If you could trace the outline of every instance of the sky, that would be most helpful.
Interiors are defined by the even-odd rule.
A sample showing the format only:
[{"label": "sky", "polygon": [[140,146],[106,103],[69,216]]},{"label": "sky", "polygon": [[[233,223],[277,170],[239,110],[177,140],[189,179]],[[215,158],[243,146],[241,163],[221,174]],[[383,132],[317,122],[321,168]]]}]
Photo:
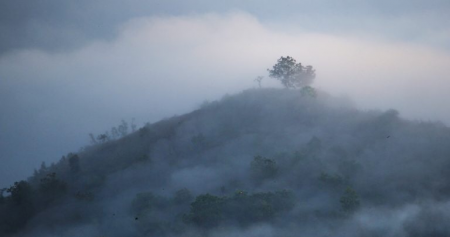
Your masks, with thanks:
[{"label": "sky", "polygon": [[99,134],[120,123],[122,119],[129,121],[134,117],[138,125],[194,110],[205,101],[220,99],[224,95],[258,87],[253,78],[264,76],[263,87],[279,87],[275,80],[268,78],[267,71],[280,56],[290,55],[302,63],[316,67],[317,77],[313,86],[336,96],[350,97],[358,108],[365,110],[395,108],[403,118],[426,121],[440,121],[450,126],[450,112],[448,108],[450,81],[450,1],[387,0],[301,1],[255,1],[216,1],[196,0],[192,1],[96,0],[63,1],[55,0],[2,0],[0,6],[0,187],[5,187],[18,180],[26,178],[44,161],[48,164],[56,161],[69,152],[75,152],[89,144],[89,133]]}]

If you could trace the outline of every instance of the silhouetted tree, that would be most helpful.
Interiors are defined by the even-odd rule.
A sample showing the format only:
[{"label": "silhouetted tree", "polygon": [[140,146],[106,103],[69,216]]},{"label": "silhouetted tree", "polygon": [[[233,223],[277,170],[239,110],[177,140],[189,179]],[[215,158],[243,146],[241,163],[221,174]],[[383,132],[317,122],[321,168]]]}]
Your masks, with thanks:
[{"label": "silhouetted tree", "polygon": [[262,84],[262,80],[265,78],[263,76],[259,76],[255,78],[255,80],[258,84],[259,88],[261,88]]},{"label": "silhouetted tree", "polygon": [[95,137],[91,132],[89,135],[91,142],[92,145],[94,145],[98,143],[98,142]]},{"label": "silhouetted tree", "polygon": [[105,133],[97,136],[97,140],[103,143],[104,143],[110,140],[109,137],[108,133]]},{"label": "silhouetted tree", "polygon": [[301,63],[296,63],[295,59],[289,56],[285,57],[281,57],[273,67],[272,69],[267,69],[269,73],[269,76],[278,80],[287,88],[299,88],[310,85],[312,82],[315,77],[315,71],[312,66],[308,66],[304,67]]},{"label": "silhouetted tree", "polygon": [[128,124],[125,120],[121,120],[121,124],[117,127],[119,128],[117,128],[119,133],[121,137],[125,137],[128,133]]}]

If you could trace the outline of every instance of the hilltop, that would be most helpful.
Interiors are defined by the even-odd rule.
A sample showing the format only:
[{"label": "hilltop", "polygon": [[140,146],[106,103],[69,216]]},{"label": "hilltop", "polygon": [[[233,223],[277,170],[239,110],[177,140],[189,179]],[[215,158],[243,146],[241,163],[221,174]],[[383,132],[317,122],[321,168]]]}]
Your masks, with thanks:
[{"label": "hilltop", "polygon": [[298,90],[276,89],[253,89],[209,103],[190,113],[165,119],[138,129],[133,133],[113,139],[106,139],[62,158],[58,163],[38,170],[28,180],[16,183],[0,198],[0,233],[13,236],[297,236],[329,236],[331,232],[336,236],[441,236],[450,234],[449,221],[450,176],[450,128],[438,123],[412,121],[401,118],[397,111],[361,111],[355,108],[350,101],[332,96],[320,91],[314,94],[304,93]]}]

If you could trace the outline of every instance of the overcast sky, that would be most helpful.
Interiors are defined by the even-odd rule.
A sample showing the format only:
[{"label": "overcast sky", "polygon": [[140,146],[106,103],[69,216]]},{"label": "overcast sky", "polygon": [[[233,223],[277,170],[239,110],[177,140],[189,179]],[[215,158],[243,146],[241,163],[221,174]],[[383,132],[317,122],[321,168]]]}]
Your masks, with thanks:
[{"label": "overcast sky", "polygon": [[[359,108],[366,110],[396,108],[404,118],[439,121],[450,124],[449,94],[450,82],[450,1],[385,0],[371,1],[293,1],[206,1],[83,0],[75,1],[45,0],[2,0],[0,7],[0,187],[6,186],[17,180],[27,177],[42,161],[55,162],[63,155],[89,143],[88,134],[92,132],[98,134],[118,124],[123,119],[136,118],[138,125],[191,111],[204,101],[217,99],[227,93],[231,94],[256,86],[253,80],[258,75],[267,76],[266,69],[272,66],[280,56],[290,55],[305,64],[312,64],[317,70],[316,87],[338,96],[350,96]],[[262,86],[278,86],[267,77]]]}]

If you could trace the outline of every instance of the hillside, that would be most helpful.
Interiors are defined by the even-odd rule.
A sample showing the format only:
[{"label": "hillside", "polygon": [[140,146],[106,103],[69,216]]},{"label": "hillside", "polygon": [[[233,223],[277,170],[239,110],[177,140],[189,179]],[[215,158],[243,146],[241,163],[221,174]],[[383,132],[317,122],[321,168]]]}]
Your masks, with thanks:
[{"label": "hillside", "polygon": [[209,103],[190,113],[149,124],[126,136],[86,147],[77,153],[69,154],[50,167],[43,167],[26,181],[18,182],[0,196],[0,233],[7,236],[202,236],[450,236],[450,228],[447,223],[450,219],[450,128],[438,123],[403,120],[396,111],[359,111],[347,100],[332,97],[323,92],[313,96],[295,90],[269,89],[250,90]]}]

